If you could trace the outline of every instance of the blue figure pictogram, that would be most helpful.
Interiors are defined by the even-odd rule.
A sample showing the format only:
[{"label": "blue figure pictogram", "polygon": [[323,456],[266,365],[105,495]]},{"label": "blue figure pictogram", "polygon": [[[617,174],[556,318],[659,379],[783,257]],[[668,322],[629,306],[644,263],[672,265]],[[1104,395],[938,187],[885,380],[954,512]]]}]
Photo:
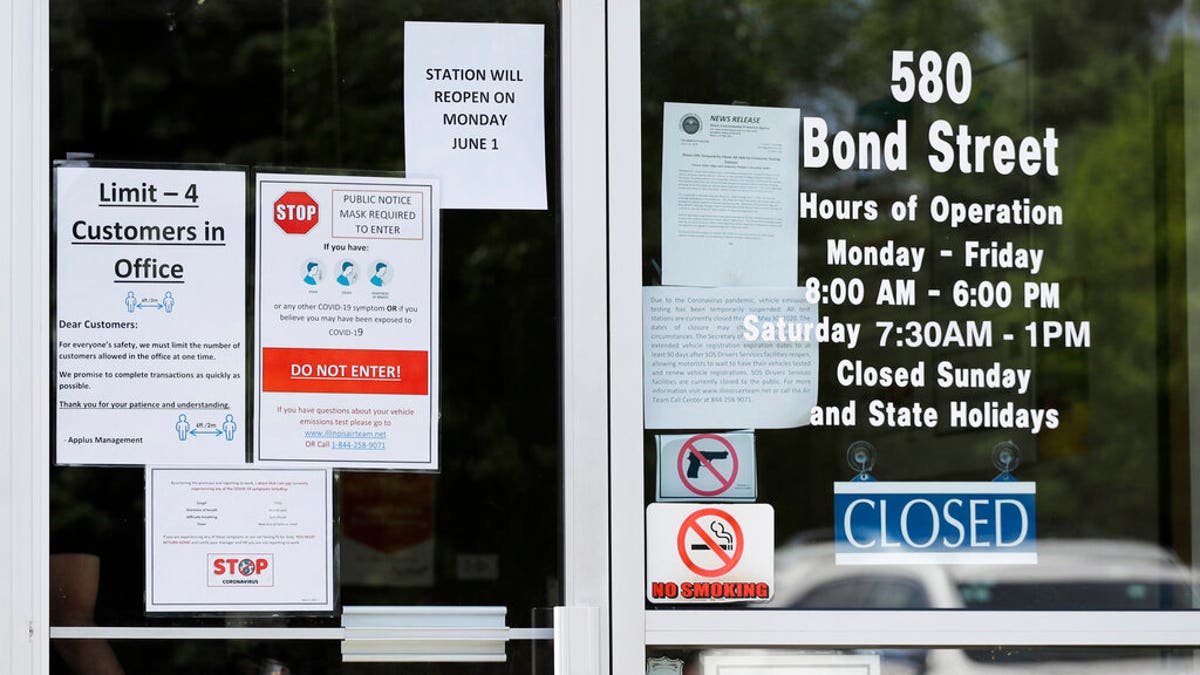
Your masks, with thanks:
[{"label": "blue figure pictogram", "polygon": [[306,265],[306,274],[303,279],[304,283],[310,285],[317,285],[322,277],[322,272],[320,263],[316,261],[309,261]]},{"label": "blue figure pictogram", "polygon": [[222,429],[227,441],[233,441],[237,425],[232,414],[227,414],[222,425]]},{"label": "blue figure pictogram", "polygon": [[191,425],[185,414],[180,414],[177,422],[175,426],[180,441],[185,441],[191,428]]}]

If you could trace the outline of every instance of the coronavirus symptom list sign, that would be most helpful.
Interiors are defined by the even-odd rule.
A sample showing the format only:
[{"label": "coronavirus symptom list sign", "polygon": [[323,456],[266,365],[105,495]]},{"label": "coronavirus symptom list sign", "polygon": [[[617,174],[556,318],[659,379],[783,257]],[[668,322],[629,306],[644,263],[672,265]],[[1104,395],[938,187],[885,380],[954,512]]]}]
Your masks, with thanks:
[{"label": "coronavirus symptom list sign", "polygon": [[341,467],[432,470],[438,467],[436,423],[437,419],[439,195],[437,181],[416,179],[257,173],[258,297],[257,345],[259,384],[257,395],[255,457],[258,462],[306,462]]}]

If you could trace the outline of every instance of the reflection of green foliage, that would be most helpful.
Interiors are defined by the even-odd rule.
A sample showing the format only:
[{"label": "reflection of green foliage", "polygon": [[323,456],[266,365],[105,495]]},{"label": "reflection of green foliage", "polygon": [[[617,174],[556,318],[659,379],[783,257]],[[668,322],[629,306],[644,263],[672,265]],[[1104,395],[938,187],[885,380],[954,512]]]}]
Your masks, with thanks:
[{"label": "reflection of green foliage", "polygon": [[[1023,3],[995,3],[996,13],[1010,28],[1019,26],[1030,34],[1034,51],[1033,86],[1039,98],[1037,124],[1073,126],[1090,119],[1108,119],[1111,106],[1121,99],[1126,88],[1145,82],[1161,38],[1156,32],[1164,18],[1180,4],[1172,0],[1149,0],[1142,2],[1111,2],[1104,0],[1084,0],[1070,3],[1037,2]],[[1001,35],[1002,39],[1011,40],[1012,35]]]},{"label": "reflection of green foliage", "polygon": [[[1085,386],[1068,391],[1070,399],[1089,402],[1092,430],[1081,453],[1043,467],[1041,485],[1056,491],[1044,502],[1043,514],[1069,531],[1072,523],[1095,521],[1095,527],[1111,536],[1147,537],[1158,533],[1146,524],[1171,515],[1159,513],[1159,497],[1172,486],[1159,480],[1163,466],[1178,449],[1161,431],[1159,416],[1168,415],[1187,389],[1183,377],[1186,353],[1162,354],[1162,344],[1176,340],[1183,330],[1179,315],[1162,319],[1182,290],[1181,279],[1170,274],[1171,251],[1161,248],[1165,237],[1182,243],[1182,191],[1177,183],[1182,173],[1182,42],[1177,41],[1164,61],[1115,99],[1109,122],[1081,126],[1071,138],[1073,152],[1062,180],[1062,202],[1073,226],[1065,231],[1059,249],[1051,252],[1054,276],[1080,275],[1088,292],[1079,318],[1091,319],[1094,339],[1088,354],[1052,352],[1040,364],[1052,376],[1086,368]],[[1159,359],[1169,359],[1166,373],[1159,369]],[[1098,503],[1105,505],[1101,519],[1095,516]],[[1113,489],[1114,478],[1119,477],[1121,489]],[[1168,396],[1165,403],[1157,398],[1161,391]]]}]

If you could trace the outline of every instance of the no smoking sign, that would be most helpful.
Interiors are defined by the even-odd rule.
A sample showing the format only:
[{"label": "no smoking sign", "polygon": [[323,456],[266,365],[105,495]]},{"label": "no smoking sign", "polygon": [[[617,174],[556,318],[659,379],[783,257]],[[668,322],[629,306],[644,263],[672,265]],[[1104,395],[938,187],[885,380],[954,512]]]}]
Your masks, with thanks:
[{"label": "no smoking sign", "polygon": [[661,435],[657,437],[658,450],[656,500],[665,502],[680,501],[747,502],[756,500],[757,495],[754,435],[752,431],[675,435]]},{"label": "no smoking sign", "polygon": [[661,604],[764,601],[773,595],[774,515],[772,506],[763,504],[710,505],[702,504],[652,504],[646,508],[647,597],[651,602]]},{"label": "no smoking sign", "polygon": [[739,522],[726,511],[715,508],[706,508],[692,511],[684,520],[677,535],[677,550],[684,565],[694,573],[711,578],[721,577],[735,569],[745,550],[745,537]]}]

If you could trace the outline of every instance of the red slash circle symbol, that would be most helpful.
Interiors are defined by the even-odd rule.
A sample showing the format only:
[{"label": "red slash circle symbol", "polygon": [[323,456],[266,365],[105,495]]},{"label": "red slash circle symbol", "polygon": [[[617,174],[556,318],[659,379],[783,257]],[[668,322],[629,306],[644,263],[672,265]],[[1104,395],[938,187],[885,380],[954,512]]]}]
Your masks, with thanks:
[{"label": "red slash circle symbol", "polygon": [[[677,468],[678,474],[684,486],[690,491],[698,495],[711,497],[723,493],[733,485],[738,473],[739,461],[737,453],[733,445],[725,437],[715,434],[698,434],[688,439],[682,446],[677,461]],[[694,457],[702,467],[710,471],[718,483],[718,487],[711,489],[705,489],[692,483],[688,477],[684,467],[685,461],[689,461],[689,456]],[[700,442],[706,440],[715,441],[725,448],[725,452],[732,463],[727,477],[713,465],[712,461],[705,455],[699,446]]]},{"label": "red slash circle symbol", "polygon": [[[693,572],[705,577],[717,577],[728,573],[737,565],[744,551],[744,541],[740,525],[730,514],[718,508],[703,508],[692,513],[682,522],[677,539],[677,546],[682,562]],[[689,534],[699,538],[699,543],[688,544]],[[709,553],[715,555],[717,562],[714,567],[711,561]],[[711,518],[705,526],[700,523],[700,518]]]}]

